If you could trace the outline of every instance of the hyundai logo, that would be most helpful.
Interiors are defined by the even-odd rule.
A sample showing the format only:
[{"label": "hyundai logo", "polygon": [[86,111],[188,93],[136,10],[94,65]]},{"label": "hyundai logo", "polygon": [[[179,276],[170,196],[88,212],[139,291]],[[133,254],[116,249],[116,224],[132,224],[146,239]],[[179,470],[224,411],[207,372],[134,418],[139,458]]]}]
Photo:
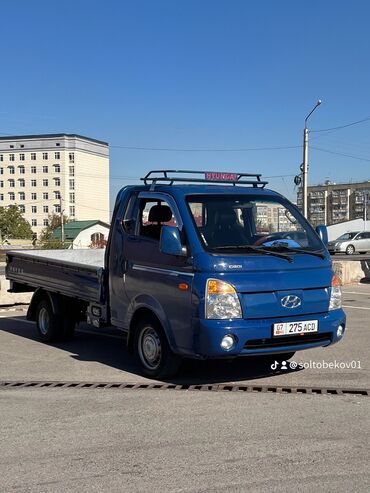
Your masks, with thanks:
[{"label": "hyundai logo", "polygon": [[281,299],[281,305],[286,308],[288,308],[290,309],[299,307],[301,304],[301,300],[298,296],[294,295],[287,295]]}]

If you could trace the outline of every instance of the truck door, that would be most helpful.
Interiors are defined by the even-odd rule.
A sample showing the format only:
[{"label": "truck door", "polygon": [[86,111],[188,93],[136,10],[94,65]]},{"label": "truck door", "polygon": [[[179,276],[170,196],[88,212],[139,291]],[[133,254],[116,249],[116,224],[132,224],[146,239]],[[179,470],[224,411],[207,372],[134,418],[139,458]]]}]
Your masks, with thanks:
[{"label": "truck door", "polygon": [[169,336],[171,344],[182,348],[189,347],[191,312],[191,288],[193,277],[192,263],[190,257],[178,257],[161,253],[159,247],[161,228],[165,225],[177,226],[184,234],[182,221],[175,202],[171,197],[165,194],[145,192],[139,194],[132,210],[132,219],[128,218],[124,221],[125,230],[123,239],[124,243],[125,270],[122,282],[127,301],[117,311],[122,322],[126,319],[127,307],[130,314],[142,305],[150,307],[156,312]]}]

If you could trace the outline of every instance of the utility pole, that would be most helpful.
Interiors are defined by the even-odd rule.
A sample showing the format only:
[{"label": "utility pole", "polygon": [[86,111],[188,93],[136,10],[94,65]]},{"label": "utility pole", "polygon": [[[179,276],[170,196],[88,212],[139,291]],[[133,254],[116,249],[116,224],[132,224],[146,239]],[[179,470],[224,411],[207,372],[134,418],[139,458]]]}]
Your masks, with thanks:
[{"label": "utility pole", "polygon": [[60,194],[60,205],[61,223],[61,241],[63,245],[65,240],[64,233],[64,216],[63,211],[64,213],[62,206],[62,197]]},{"label": "utility pole", "polygon": [[307,192],[308,180],[308,144],[309,132],[307,127],[307,123],[308,119],[318,106],[323,102],[319,99],[314,107],[305,119],[304,123],[303,146],[303,162],[301,166],[302,175],[303,209],[303,214],[305,218],[308,218],[308,196]]}]

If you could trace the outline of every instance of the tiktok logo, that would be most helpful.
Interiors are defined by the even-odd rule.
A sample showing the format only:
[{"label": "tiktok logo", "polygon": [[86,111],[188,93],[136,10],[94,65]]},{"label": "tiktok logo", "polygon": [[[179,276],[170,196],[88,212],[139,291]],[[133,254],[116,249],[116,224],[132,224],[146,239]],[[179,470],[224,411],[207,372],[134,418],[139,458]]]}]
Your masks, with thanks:
[{"label": "tiktok logo", "polygon": [[[271,369],[274,371],[278,369],[280,364],[279,362],[275,360],[273,364],[271,364]],[[280,369],[283,370],[287,370],[287,362],[282,360]]]}]

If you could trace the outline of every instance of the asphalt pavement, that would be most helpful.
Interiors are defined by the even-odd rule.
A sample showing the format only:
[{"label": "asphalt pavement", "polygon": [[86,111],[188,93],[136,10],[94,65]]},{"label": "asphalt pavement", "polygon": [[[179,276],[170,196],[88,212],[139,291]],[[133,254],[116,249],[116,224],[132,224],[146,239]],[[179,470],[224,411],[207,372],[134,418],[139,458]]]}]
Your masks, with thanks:
[{"label": "asphalt pavement", "polygon": [[[367,492],[370,488],[369,462],[370,424],[370,397],[355,395],[322,395],[154,390],[84,389],[2,389],[0,393],[1,428],[0,491],[41,492],[81,491],[138,492],[150,490],[154,492],[289,491]],[[75,340],[67,343],[47,345],[38,341],[33,323],[25,321],[23,309],[0,310],[0,381],[28,381],[145,382],[131,356],[127,354],[121,334],[112,328],[104,334],[86,325],[79,328]],[[368,352],[370,341],[370,284],[344,287],[344,306],[348,316],[347,334],[340,343],[327,348],[314,349],[298,353],[292,360],[305,363],[306,369],[275,370],[245,359],[233,362],[187,362],[174,383],[241,383],[370,389],[370,360]],[[339,364],[337,368],[324,368],[323,362]]]}]

